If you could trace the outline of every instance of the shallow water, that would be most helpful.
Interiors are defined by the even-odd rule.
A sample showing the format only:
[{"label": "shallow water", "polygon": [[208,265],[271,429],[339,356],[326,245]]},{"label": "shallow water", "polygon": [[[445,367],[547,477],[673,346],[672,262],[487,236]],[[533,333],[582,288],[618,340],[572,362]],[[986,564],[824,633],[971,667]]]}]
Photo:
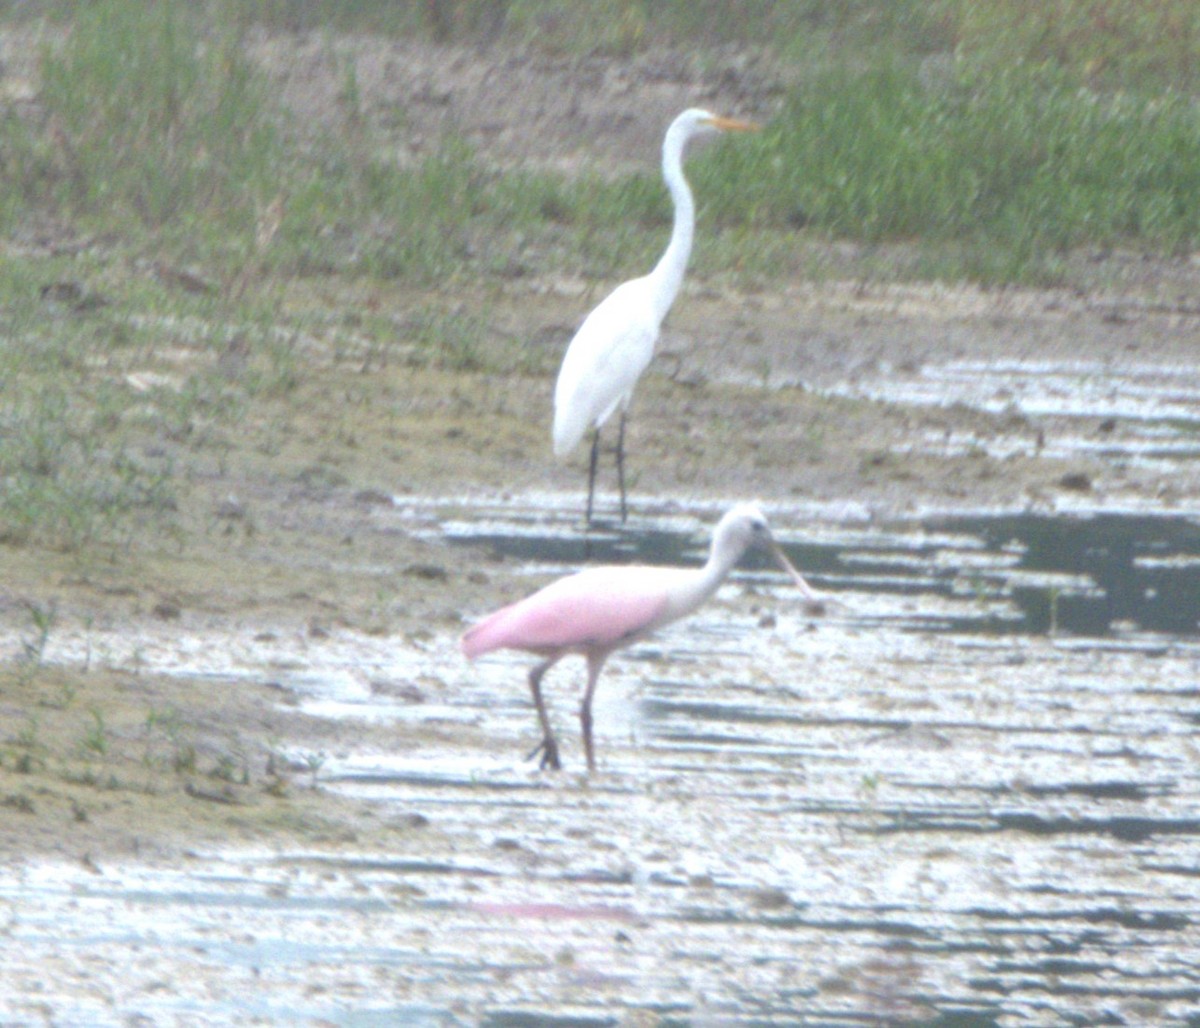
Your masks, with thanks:
[{"label": "shallow water", "polygon": [[[951,601],[974,596],[981,604],[966,604],[940,627],[946,631],[1043,635],[1049,632],[1102,637],[1134,631],[1200,634],[1200,518],[1104,512],[1067,515],[1016,513],[942,516],[881,526],[826,526],[814,542],[810,532],[779,533],[787,553],[811,581],[836,593],[845,590],[879,594],[939,596]],[[629,529],[608,524],[583,536],[573,525],[536,520],[528,514],[507,520],[446,524],[450,540],[484,548],[495,556],[560,574],[586,561],[612,563],[687,564],[703,561],[708,538],[688,519],[675,517]],[[744,567],[763,572],[772,568],[770,558],[752,553],[743,560]],[[982,600],[998,600],[998,605],[984,609]]]},{"label": "shallow water", "polygon": [[[35,866],[0,884],[0,998],[16,1020],[78,1024],[284,1022],[338,1024],[995,1024],[1200,1023],[1200,775],[1197,755],[1200,666],[1200,521],[1192,517],[960,515],[905,524],[812,523],[781,509],[771,517],[797,566],[836,601],[824,617],[811,617],[780,575],[751,560],[700,614],[611,660],[596,700],[599,774],[583,775],[574,708],[583,670],[567,660],[546,679],[567,770],[545,775],[524,759],[537,739],[521,655],[497,654],[468,667],[447,635],[417,649],[337,630],[282,666],[287,640],[222,645],[143,640],[139,659],[161,671],[268,677],[311,712],[332,718],[419,721],[456,731],[422,750],[337,753],[321,767],[322,787],[367,798],[380,819],[406,826],[407,850],[381,853],[353,843],[298,852],[205,851],[180,868]],[[530,587],[579,563],[585,544],[560,502],[536,506],[463,504],[435,530],[502,559],[494,574],[528,575]],[[701,560],[714,511],[664,510],[591,534],[593,559],[685,563]],[[398,703],[370,688],[369,680],[406,681],[439,681],[425,704]],[[398,522],[427,524],[434,505],[412,500],[395,510]]]}]

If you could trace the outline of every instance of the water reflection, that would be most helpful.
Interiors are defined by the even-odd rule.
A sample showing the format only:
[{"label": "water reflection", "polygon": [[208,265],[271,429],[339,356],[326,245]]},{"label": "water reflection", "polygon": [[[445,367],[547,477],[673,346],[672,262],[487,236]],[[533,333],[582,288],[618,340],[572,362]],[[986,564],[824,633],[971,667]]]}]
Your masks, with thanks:
[{"label": "water reflection", "polygon": [[[870,531],[825,532],[819,541],[783,540],[788,555],[815,585],[834,592],[845,590],[898,595],[929,594],[956,601],[957,609],[913,622],[914,629],[958,634],[1116,636],[1134,631],[1189,636],[1200,633],[1200,521],[1184,516],[999,514],[931,518],[923,522],[895,523]],[[451,527],[451,541],[488,549],[494,557],[565,571],[585,563],[696,564],[704,559],[709,539],[692,524],[665,522],[604,527],[585,538],[575,527],[527,522],[517,531],[493,521]],[[741,565],[750,572],[771,570],[770,560],[752,551]]]},{"label": "water reflection", "polygon": [[[418,645],[340,630],[289,653],[286,673],[271,647],[240,649],[234,673],[203,681],[214,692],[258,675],[337,731],[310,786],[364,801],[366,812],[352,834],[312,826],[307,850],[239,851],[235,827],[243,818],[286,816],[286,801],[264,800],[233,811],[229,845],[150,867],[36,865],[0,879],[0,1004],[21,1022],[122,1023],[536,1024],[829,1025],[1195,1024],[1200,946],[1200,772],[1197,760],[1197,523],[1185,518],[1038,516],[951,517],[910,523],[800,527],[777,517],[787,550],[811,580],[845,600],[843,612],[810,619],[768,565],[750,563],[729,593],[685,623],[612,659],[598,698],[601,772],[584,775],[574,719],[581,668],[564,661],[548,685],[568,770],[551,776],[522,761],[534,731],[522,656],[505,654],[467,666],[449,626]],[[543,579],[583,562],[578,526],[528,508],[452,523],[451,537],[504,558],[500,573]],[[593,559],[683,564],[703,560],[711,518],[667,516],[593,533]],[[395,743],[374,750],[354,732],[356,721],[377,718],[395,726]],[[372,684],[419,682],[428,702],[402,705]],[[213,635],[204,648],[228,654],[231,640]]]},{"label": "water reflection", "polygon": [[1076,635],[1105,636],[1130,624],[1143,631],[1187,635],[1196,634],[1200,625],[1200,523],[1188,517],[1097,514],[1086,516],[1012,515],[948,518],[932,522],[932,527],[978,538],[991,553],[1018,547],[1022,555],[1019,567],[1034,572],[1050,572],[1086,576],[1096,588],[1088,593],[1021,587],[1013,589],[1013,598],[1024,613],[1024,631],[1041,635],[1053,627]]}]

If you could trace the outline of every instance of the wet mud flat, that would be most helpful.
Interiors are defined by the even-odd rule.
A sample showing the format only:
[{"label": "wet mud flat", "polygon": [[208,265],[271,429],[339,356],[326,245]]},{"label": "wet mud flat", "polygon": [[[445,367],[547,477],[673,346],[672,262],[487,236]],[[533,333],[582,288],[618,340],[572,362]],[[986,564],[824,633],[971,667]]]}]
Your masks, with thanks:
[{"label": "wet mud flat", "polygon": [[[599,531],[586,553],[578,529],[580,469],[548,460],[544,422],[561,347],[601,286],[540,269],[452,301],[491,326],[480,352],[487,374],[407,367],[406,310],[444,307],[448,297],[307,277],[279,287],[305,331],[293,389],[226,440],[218,469],[201,449],[179,446],[190,480],[180,508],[212,511],[169,572],[149,560],[128,577],[40,581],[55,555],[3,550],[38,586],[0,582],[0,653],[38,652],[41,691],[26,711],[0,687],[6,729],[0,782],[0,1024],[35,1025],[1178,1024],[1200,1024],[1197,552],[1200,486],[1195,259],[1118,254],[1072,258],[1082,290],[979,289],[903,282],[912,254],[798,237],[797,281],[750,288],[690,276],[630,422],[635,505],[628,531]],[[489,67],[487,55],[351,40],[368,116],[383,114],[402,147],[436,146],[445,123],[499,162],[530,162],[529,125],[538,125],[552,166],[656,169],[662,124],[699,94],[731,112],[769,105],[779,90],[738,61],[736,95],[723,68],[662,76],[659,57],[603,81],[571,61]],[[818,619],[765,567],[746,566],[698,616],[612,660],[596,700],[600,773],[583,775],[575,715],[583,669],[565,661],[546,682],[568,769],[543,775],[524,757],[537,741],[522,657],[499,655],[468,667],[456,646],[467,620],[589,559],[698,561],[724,498],[762,497],[798,566],[839,601]],[[128,721],[184,705],[197,744],[244,735],[257,780],[249,786],[173,770],[191,743],[168,721],[153,724],[147,793],[19,771],[21,744],[87,667],[109,676],[104,712],[115,749],[119,692]],[[343,120],[344,65],[317,36],[257,47],[289,104],[314,124]],[[134,374],[174,377],[214,356],[163,324],[171,356]],[[105,743],[91,683],[73,701],[71,747]],[[363,306],[396,314],[396,341],[324,330],[329,323],[359,324]],[[43,649],[30,613],[47,614],[55,590],[64,601]],[[261,790],[263,748],[281,769],[282,795]]]},{"label": "wet mud flat", "polygon": [[[10,725],[0,798],[0,1009],[3,1023],[120,1024],[1195,1024],[1200,1017],[1197,727],[1200,566],[1194,313],[1102,310],[1089,301],[842,287],[736,304],[701,295],[678,317],[633,421],[634,503],[629,525],[580,537],[581,468],[550,465],[535,410],[547,411],[550,372],[541,377],[351,372],[314,346],[306,375],[283,418],[291,448],[234,447],[194,498],[217,509],[236,491],[238,519],[215,517],[170,569],[148,564],[151,581],[55,581],[64,605],[39,657],[46,676],[101,666],[153,714],[185,701],[196,735],[244,736],[283,768],[284,796],[260,792],[221,818],[230,783],[175,774],[169,724],[156,725],[152,794],[116,793],[15,769],[12,738],[50,714],[0,694]],[[456,642],[471,619],[588,560],[698,562],[727,499],[758,496],[804,575],[838,602],[815,618],[766,566],[746,565],[697,616],[611,660],[596,699],[599,774],[584,775],[575,715],[583,669],[567,660],[545,682],[567,770],[543,775],[525,757],[537,741],[523,657],[501,654],[468,666]],[[0,652],[20,654],[38,640],[20,593],[8,582],[0,599]],[[525,295],[501,313],[525,333],[578,316],[578,296],[532,308]],[[81,691],[74,730],[95,746],[101,737]],[[348,394],[385,413],[342,425]],[[106,833],[120,844],[92,850],[80,840]],[[17,553],[37,582],[41,555]],[[723,310],[739,310],[731,346]],[[51,825],[48,790],[64,792]],[[43,612],[53,597],[27,589]]]},{"label": "wet mud flat", "polygon": [[[748,563],[696,617],[612,659],[596,699],[599,773],[584,774],[575,713],[583,669],[567,660],[546,679],[567,770],[542,774],[524,757],[537,741],[522,656],[500,654],[468,667],[457,653],[455,632],[434,631],[408,645],[338,627],[283,663],[287,640],[263,636],[228,647],[209,639],[187,649],[144,639],[143,660],[161,672],[203,678],[214,690],[269,676],[292,707],[351,727],[328,752],[288,751],[294,767],[313,767],[317,791],[362,802],[372,815],[343,841],[273,846],[196,845],[181,861],[29,862],[0,879],[0,1000],[11,1023],[648,1024],[1187,1024],[1200,1017],[1200,783],[1197,769],[1200,519],[1183,514],[960,515],[891,522],[813,521],[778,507],[771,518],[796,564],[837,602],[814,618],[774,572]],[[542,503],[398,501],[389,517],[417,532],[422,524],[534,584],[578,564],[583,544],[567,496]],[[593,533],[593,559],[680,562],[699,560],[716,508],[661,505],[627,526]]]}]

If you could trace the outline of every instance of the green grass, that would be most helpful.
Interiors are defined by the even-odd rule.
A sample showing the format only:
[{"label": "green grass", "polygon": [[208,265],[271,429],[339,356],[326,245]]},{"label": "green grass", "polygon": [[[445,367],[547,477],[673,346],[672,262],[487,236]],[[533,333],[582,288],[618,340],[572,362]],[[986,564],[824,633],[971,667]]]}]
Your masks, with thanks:
[{"label": "green grass", "polygon": [[911,67],[835,73],[819,75],[794,95],[762,140],[724,148],[695,177],[699,192],[729,220],[778,230],[790,225],[868,242],[904,241],[937,245],[955,244],[1005,256],[1001,279],[1035,278],[1048,262],[1075,247],[1133,244],[1166,254],[1191,251],[1200,240],[1200,116],[1192,99],[1175,94],[1147,97],[1086,94],[1057,74],[955,77],[930,88]]},{"label": "green grass", "polygon": [[[776,258],[781,240],[799,231],[872,243],[903,242],[961,254],[964,277],[1040,281],[1066,249],[1127,243],[1170,255],[1200,244],[1200,119],[1192,96],[1162,82],[1196,83],[1189,54],[1200,27],[1195,7],[1172,1],[1140,13],[1103,1],[1045,5],[1031,16],[1023,5],[857,1],[831,7],[806,0],[792,4],[744,3],[734,24],[740,43],[768,45],[796,67],[796,85],[767,132],[696,157],[690,166],[711,248],[699,258],[701,272],[795,270]],[[427,285],[510,272],[532,250],[585,275],[609,276],[640,268],[661,247],[671,212],[657,174],[571,181],[535,171],[496,173],[459,138],[413,165],[401,166],[361,122],[353,64],[347,64],[344,125],[316,141],[296,133],[240,47],[237,31],[256,21],[283,27],[326,7],[279,2],[140,5],[127,0],[101,0],[78,9],[69,38],[43,57],[40,123],[9,113],[0,124],[0,169],[12,187],[0,203],[0,223],[11,230],[36,210],[96,231],[117,233],[126,244],[207,269],[221,283],[273,275],[355,274]],[[597,20],[631,34],[627,47],[695,39],[702,53],[728,0],[598,3],[584,20],[575,5],[516,0],[503,6],[507,37],[537,48],[549,34],[567,45]],[[478,9],[467,4],[386,5],[364,1],[327,9],[327,25],[432,32],[430,11],[442,7],[451,29],[469,35]],[[750,231],[763,237],[764,262],[721,244],[721,235],[743,242]],[[261,243],[262,215],[274,201],[283,211],[277,234]]]},{"label": "green grass", "polygon": [[10,112],[3,121],[3,173],[10,184],[2,216],[10,226],[31,208],[66,217],[84,226],[121,226],[124,236],[153,233],[177,239],[199,238],[211,249],[232,235],[234,252],[255,234],[255,211],[279,190],[278,170],[283,161],[263,83],[244,57],[238,39],[181,1],[147,6],[122,0],[104,0],[80,6],[71,23],[71,32],[60,46],[47,46],[42,55],[39,99],[45,111],[40,121],[23,120]]},{"label": "green grass", "polygon": [[1035,4],[1020,0],[990,0],[986,4],[964,0],[941,0],[940,6],[954,40],[956,51],[970,66],[995,72],[1016,67],[1059,69],[1079,83],[1102,91],[1195,93],[1200,86],[1200,5],[1184,0],[1166,0],[1156,3],[1129,3],[1124,0],[1080,0]]},{"label": "green grass", "polygon": [[[75,257],[8,249],[0,264],[0,539],[73,549],[129,545],[146,524],[175,525],[179,454],[219,454],[254,401],[287,396],[301,374],[295,340],[310,329],[340,347],[339,334],[312,311],[288,313],[284,301],[295,282],[364,282],[428,292],[402,320],[362,316],[367,335],[414,366],[487,371],[532,367],[517,347],[496,346],[481,311],[455,307],[458,290],[486,291],[514,275],[622,277],[648,269],[670,232],[670,203],[656,170],[613,178],[586,172],[575,178],[532,167],[498,170],[459,137],[448,136],[427,156],[402,164],[365,111],[354,63],[339,50],[337,32],[375,31],[476,43],[502,20],[505,44],[535,54],[616,55],[669,46],[703,64],[726,60],[728,41],[775,60],[792,85],[766,131],[707,149],[688,162],[702,225],[694,273],[761,282],[820,273],[811,255],[831,238],[865,244],[855,273],[1000,282],[1062,282],[1072,252],[1122,245],[1169,256],[1200,248],[1200,5],[1181,0],[1145,5],[1089,0],[1029,6],[1021,0],[743,1],[730,19],[730,0],[601,0],[594,5],[528,0],[484,4],[214,0],[46,3],[0,5],[0,19],[47,18],[62,28],[42,52],[37,109],[0,106],[0,236],[35,240],[48,224]],[[260,24],[271,30],[323,30],[340,78],[339,116],[322,132],[287,113],[243,45],[244,33]],[[63,284],[99,301],[94,305],[55,298]],[[170,386],[137,385],[145,371],[174,375]]]}]

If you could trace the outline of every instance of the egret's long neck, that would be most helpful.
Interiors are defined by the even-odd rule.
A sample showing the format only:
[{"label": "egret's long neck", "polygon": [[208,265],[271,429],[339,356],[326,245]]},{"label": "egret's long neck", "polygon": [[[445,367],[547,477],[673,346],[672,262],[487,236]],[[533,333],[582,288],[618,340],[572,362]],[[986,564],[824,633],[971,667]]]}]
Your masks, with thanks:
[{"label": "egret's long neck", "polygon": [[653,295],[658,308],[657,313],[660,322],[667,314],[681,286],[693,243],[695,211],[692,194],[683,173],[682,163],[686,137],[684,133],[669,131],[664,141],[662,160],[662,172],[674,205],[673,227],[669,245],[650,275],[654,283]]}]

